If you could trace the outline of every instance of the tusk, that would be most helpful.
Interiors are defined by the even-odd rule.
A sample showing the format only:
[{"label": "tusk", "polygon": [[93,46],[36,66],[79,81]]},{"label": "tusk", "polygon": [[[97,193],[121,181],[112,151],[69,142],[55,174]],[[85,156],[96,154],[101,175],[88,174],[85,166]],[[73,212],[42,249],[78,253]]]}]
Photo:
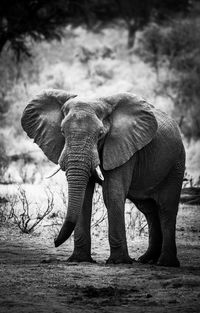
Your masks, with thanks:
[{"label": "tusk", "polygon": [[60,165],[58,168],[53,171],[53,173],[46,177],[45,178],[47,179],[53,177],[55,174],[59,173],[57,172],[61,170]]},{"label": "tusk", "polygon": [[103,181],[104,179],[104,177],[102,173],[99,165],[98,165],[95,170],[96,170],[96,172],[99,178]]}]

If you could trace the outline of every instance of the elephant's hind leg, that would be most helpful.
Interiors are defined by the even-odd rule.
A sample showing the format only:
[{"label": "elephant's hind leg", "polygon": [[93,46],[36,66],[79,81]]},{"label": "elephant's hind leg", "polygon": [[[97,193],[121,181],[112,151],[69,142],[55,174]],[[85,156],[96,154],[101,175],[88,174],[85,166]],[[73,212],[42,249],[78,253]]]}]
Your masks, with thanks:
[{"label": "elephant's hind leg", "polygon": [[94,262],[94,261],[91,256],[91,239],[90,230],[91,222],[92,200],[94,191],[95,181],[91,178],[87,186],[85,194],[85,197],[82,210],[78,221],[74,232],[74,249],[73,254],[69,257],[68,262]]},{"label": "elephant's hind leg", "polygon": [[137,207],[145,216],[148,224],[149,236],[149,243],[147,251],[141,256],[140,256],[138,260],[142,263],[147,263],[152,264],[157,263],[159,256],[160,258],[162,243],[162,235],[160,221],[158,213],[158,207],[155,201],[151,199],[145,199],[147,200],[134,201],[134,202]]},{"label": "elephant's hind leg", "polygon": [[158,265],[165,266],[179,267],[180,265],[179,261],[177,257],[177,251],[175,238],[176,218],[177,213],[178,209],[178,204],[170,203],[165,203],[160,206],[160,211],[159,213],[163,238],[161,254],[157,263]]},{"label": "elephant's hind leg", "polygon": [[162,249],[161,254],[158,261],[158,265],[178,267],[180,265],[179,261],[177,257],[177,252],[175,236],[176,226],[176,219],[177,215],[180,196],[184,171],[184,161],[177,163],[175,167],[171,171],[166,179],[165,183],[161,189],[158,197],[159,201],[159,214],[163,238]]}]

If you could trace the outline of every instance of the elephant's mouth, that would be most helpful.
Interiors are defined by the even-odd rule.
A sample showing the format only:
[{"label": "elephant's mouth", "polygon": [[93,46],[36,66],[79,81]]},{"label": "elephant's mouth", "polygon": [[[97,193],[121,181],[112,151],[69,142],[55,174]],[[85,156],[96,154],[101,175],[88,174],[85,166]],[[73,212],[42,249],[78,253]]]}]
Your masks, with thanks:
[{"label": "elephant's mouth", "polygon": [[[103,181],[104,180],[104,176],[103,175],[99,165],[98,165],[95,170],[95,172],[99,178],[99,179]],[[45,177],[46,179],[47,177],[47,179],[52,177],[58,173],[61,169],[60,165],[58,165],[57,168],[54,169],[52,173]]]}]

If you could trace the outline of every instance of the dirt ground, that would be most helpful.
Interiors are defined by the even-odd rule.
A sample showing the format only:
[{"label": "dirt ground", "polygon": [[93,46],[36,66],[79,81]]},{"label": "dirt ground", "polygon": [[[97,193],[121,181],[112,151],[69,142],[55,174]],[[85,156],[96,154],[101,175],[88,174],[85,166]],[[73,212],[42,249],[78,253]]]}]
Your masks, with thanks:
[{"label": "dirt ground", "polygon": [[[53,242],[45,239],[45,235],[21,235],[18,229],[11,227],[0,227],[0,313],[49,312],[87,312],[121,312],[180,312],[185,313],[200,312],[200,250],[198,244],[200,237],[200,228],[189,223],[187,227],[183,225],[183,216],[179,218],[177,237],[178,253],[181,264],[181,268],[168,268],[151,265],[145,265],[135,262],[131,265],[106,265],[105,261],[109,254],[107,239],[93,245],[93,257],[98,262],[94,264],[85,263],[79,264],[66,262],[72,251],[72,243],[68,242],[56,250],[53,246]],[[147,238],[139,238],[129,245],[130,255],[136,258],[145,251],[147,243]],[[191,218],[196,224],[196,218]]]}]

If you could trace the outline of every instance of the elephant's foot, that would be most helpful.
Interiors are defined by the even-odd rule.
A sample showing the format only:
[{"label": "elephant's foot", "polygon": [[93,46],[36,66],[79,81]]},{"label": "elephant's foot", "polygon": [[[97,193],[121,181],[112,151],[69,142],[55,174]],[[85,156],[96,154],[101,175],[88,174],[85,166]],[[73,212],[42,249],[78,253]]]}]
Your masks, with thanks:
[{"label": "elephant's foot", "polygon": [[160,250],[158,251],[147,250],[146,253],[145,253],[138,258],[138,261],[144,264],[156,264],[160,255]]},{"label": "elephant's foot", "polygon": [[166,254],[162,253],[158,260],[157,265],[161,266],[172,267],[180,267],[180,263],[177,257],[171,254]]},{"label": "elephant's foot", "polygon": [[96,263],[96,261],[92,259],[92,257],[91,256],[87,254],[74,252],[68,259],[67,262],[77,262],[75,263],[83,262]]},{"label": "elephant's foot", "polygon": [[127,264],[132,264],[135,260],[131,258],[128,254],[128,252],[121,249],[114,249],[114,251],[113,252],[111,248],[111,254],[109,258],[107,259],[106,264],[118,264],[122,263]]},{"label": "elephant's foot", "polygon": [[106,264],[132,264],[135,260],[129,257],[121,257],[117,258],[109,257],[106,262]]}]

